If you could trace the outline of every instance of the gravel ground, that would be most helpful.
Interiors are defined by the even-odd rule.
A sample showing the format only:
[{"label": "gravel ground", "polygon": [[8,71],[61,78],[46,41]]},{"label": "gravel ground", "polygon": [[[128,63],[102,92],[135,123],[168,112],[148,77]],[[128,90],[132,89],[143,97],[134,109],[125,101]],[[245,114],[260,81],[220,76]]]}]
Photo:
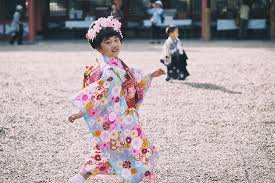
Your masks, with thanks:
[{"label": "gravel ground", "polygon": [[[158,182],[165,183],[206,182],[254,182],[267,183],[275,182],[275,43],[258,41],[233,42],[219,41],[208,42],[192,41],[185,41],[184,46],[189,58],[189,70],[192,76],[186,81],[165,82],[164,76],[156,79],[148,93],[140,112],[140,116],[144,130],[160,150],[160,160],[157,167],[158,173]],[[1,43],[0,48],[0,176],[0,183],[24,183],[65,182],[78,171],[80,166],[89,155],[89,141],[90,135],[85,123],[82,119],[72,124],[67,122],[67,117],[77,110],[69,103],[68,98],[73,94],[78,91],[81,85],[82,73],[85,66],[93,63],[98,54],[90,49],[85,41],[39,42],[35,45],[11,46]],[[121,56],[129,65],[149,71],[162,66],[159,62],[161,45],[151,45],[144,41],[132,41],[124,41],[124,47]],[[111,183],[121,182],[117,180],[103,180],[99,178],[89,182]]]}]

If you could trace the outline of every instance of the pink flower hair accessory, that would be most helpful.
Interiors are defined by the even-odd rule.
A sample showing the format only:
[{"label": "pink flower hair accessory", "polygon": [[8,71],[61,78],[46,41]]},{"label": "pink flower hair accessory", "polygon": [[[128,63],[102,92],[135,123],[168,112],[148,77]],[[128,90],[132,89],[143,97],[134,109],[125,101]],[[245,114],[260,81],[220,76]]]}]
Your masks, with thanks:
[{"label": "pink flower hair accessory", "polygon": [[112,27],[110,28],[112,28],[121,35],[122,38],[123,36],[121,30],[121,23],[116,19],[111,16],[110,16],[106,18],[100,18],[93,23],[91,25],[86,35],[86,39],[91,40],[93,41],[97,34],[98,33],[99,33],[102,28]]}]

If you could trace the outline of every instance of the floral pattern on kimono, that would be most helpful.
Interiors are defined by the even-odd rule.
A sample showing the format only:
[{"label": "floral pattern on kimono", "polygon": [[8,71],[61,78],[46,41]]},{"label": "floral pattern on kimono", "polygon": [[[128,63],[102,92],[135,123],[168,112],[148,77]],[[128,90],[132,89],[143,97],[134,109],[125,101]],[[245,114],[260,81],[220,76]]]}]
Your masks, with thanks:
[{"label": "floral pattern on kimono", "polygon": [[[99,167],[99,165],[104,165],[109,171],[108,162],[114,171],[124,180],[134,183],[142,181],[144,177],[148,178],[153,175],[154,169],[159,156],[155,146],[151,144],[139,125],[137,112],[143,100],[143,96],[137,103],[136,108],[128,108],[122,88],[126,72],[117,64],[112,63],[112,59],[104,57],[104,62],[108,64],[103,68],[103,73],[100,79],[96,82],[89,85],[83,89],[76,95],[72,99],[73,104],[79,108],[84,114],[84,118],[93,137],[93,143],[95,144],[102,154],[97,160],[106,160],[96,165],[92,162],[89,164],[93,167]],[[134,70],[136,80],[139,88],[143,95],[144,96],[150,85],[151,81],[151,74],[145,75],[141,72],[137,70]],[[94,175],[101,172],[98,170],[94,170]]]}]

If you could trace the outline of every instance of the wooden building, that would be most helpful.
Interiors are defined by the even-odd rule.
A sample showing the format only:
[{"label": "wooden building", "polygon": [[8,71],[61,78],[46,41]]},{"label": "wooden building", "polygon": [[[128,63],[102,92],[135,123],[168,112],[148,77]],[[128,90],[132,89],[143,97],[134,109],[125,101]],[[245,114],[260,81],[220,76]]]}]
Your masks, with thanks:
[{"label": "wooden building", "polygon": [[[79,37],[85,32],[92,21],[101,16],[106,16],[110,14],[110,7],[113,1],[121,7],[125,17],[125,32],[126,36],[135,38],[146,37],[150,29],[149,17],[146,11],[148,5],[152,0],[87,0],[0,0],[0,39],[4,39],[8,37],[9,27],[16,4],[22,4],[24,8],[24,14],[25,30],[27,38],[31,41],[36,40],[38,36],[45,38],[67,38],[72,36]],[[179,26],[184,37],[197,38],[202,38],[203,40],[228,38],[235,39],[239,28],[236,24],[236,20],[241,2],[241,0],[162,0],[165,11],[165,19],[163,27],[170,24],[175,24]],[[261,38],[269,39],[275,35],[274,16],[274,0],[250,0],[250,20],[248,34],[250,38]]]}]

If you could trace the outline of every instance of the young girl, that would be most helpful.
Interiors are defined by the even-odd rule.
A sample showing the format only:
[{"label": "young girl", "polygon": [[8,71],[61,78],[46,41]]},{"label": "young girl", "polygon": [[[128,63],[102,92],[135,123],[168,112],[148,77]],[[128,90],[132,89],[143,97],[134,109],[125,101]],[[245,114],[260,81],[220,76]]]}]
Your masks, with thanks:
[{"label": "young girl", "polygon": [[167,66],[167,76],[166,81],[170,81],[168,80],[173,79],[185,80],[189,75],[189,73],[186,68],[187,64],[186,60],[188,59],[183,49],[180,41],[178,37],[179,35],[178,28],[175,26],[170,26],[166,28],[166,32],[168,36],[168,37],[164,44],[163,49],[163,58],[165,59],[161,59],[161,63],[162,63]]},{"label": "young girl", "polygon": [[134,183],[142,181],[146,176],[149,180],[154,178],[154,170],[158,156],[155,146],[151,143],[144,133],[139,124],[138,111],[145,94],[149,87],[152,79],[166,73],[161,68],[149,74],[144,74],[138,70],[129,68],[118,56],[120,52],[122,39],[121,24],[118,20],[109,17],[107,18],[100,18],[92,24],[86,36],[91,46],[103,55],[101,68],[102,73],[99,79],[95,78],[87,78],[85,74],[84,82],[89,84],[72,98],[73,104],[80,109],[80,112],[69,117],[70,123],[83,116],[92,134],[93,152],[89,159],[81,168],[78,174],[70,179],[70,183],[83,183],[88,178],[100,174],[110,174],[114,172],[120,176],[123,181]]}]

